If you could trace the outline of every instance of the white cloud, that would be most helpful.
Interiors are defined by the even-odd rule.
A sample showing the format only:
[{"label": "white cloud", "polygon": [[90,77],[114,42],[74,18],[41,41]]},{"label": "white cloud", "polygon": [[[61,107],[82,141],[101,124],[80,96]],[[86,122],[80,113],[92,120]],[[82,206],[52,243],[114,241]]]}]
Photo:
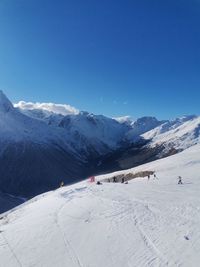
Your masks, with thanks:
[{"label": "white cloud", "polygon": [[35,102],[37,103],[21,101],[15,104],[14,103],[14,107],[21,108],[19,109],[26,110],[34,110],[36,109],[43,110],[51,112],[58,114],[66,115],[73,114],[78,114],[79,112],[80,111],[70,105],[62,104],[47,103],[43,103]]},{"label": "white cloud", "polygon": [[133,120],[131,116],[124,116],[120,117],[116,117],[112,119],[114,119],[120,123],[128,122],[131,123],[133,122]]}]

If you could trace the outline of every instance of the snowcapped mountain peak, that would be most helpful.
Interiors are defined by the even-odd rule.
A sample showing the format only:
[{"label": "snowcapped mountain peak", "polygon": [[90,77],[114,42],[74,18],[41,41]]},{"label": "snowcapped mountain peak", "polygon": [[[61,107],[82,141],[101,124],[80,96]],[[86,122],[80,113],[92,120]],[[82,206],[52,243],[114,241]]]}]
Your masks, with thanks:
[{"label": "snowcapped mountain peak", "polygon": [[138,119],[133,123],[132,124],[132,129],[127,133],[126,138],[128,140],[134,140],[139,136],[157,127],[165,122],[166,121],[159,121],[154,117],[150,117],[146,116]]},{"label": "snowcapped mountain peak", "polygon": [[136,125],[140,125],[140,126],[148,124],[153,124],[151,123],[156,124],[160,122],[154,117],[148,116],[144,116],[146,117],[142,117],[136,120],[134,124]]},{"label": "snowcapped mountain peak", "polygon": [[199,116],[195,115],[187,115],[183,116],[179,118],[175,119],[175,121],[179,122],[183,122],[181,123],[191,120],[195,119]]},{"label": "snowcapped mountain peak", "polygon": [[191,116],[186,116],[179,118],[176,119],[172,121],[168,121],[149,131],[144,133],[142,136],[146,139],[152,140],[151,141],[151,146],[155,146],[160,144],[164,144],[167,150],[170,150],[172,147],[179,151],[183,150],[200,142],[200,117],[193,115],[189,115]]},{"label": "snowcapped mountain peak", "polygon": [[133,119],[129,116],[124,116],[120,117],[116,117],[112,119],[114,119],[118,122],[121,123],[125,123],[129,125],[132,125],[134,123]]},{"label": "snowcapped mountain peak", "polygon": [[4,91],[0,90],[0,112],[9,112],[9,111],[14,109],[14,108],[11,102],[10,101],[3,92]]}]

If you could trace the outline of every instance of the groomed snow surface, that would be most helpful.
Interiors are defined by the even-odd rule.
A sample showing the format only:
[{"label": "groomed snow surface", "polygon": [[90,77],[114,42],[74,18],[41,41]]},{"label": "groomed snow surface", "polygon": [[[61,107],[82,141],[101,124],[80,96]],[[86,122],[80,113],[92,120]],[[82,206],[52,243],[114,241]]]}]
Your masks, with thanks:
[{"label": "groomed snow surface", "polygon": [[[12,211],[2,215],[0,221],[0,266],[5,267],[31,267],[35,266],[52,267],[127,267],[162,266],[179,266],[196,267],[200,266],[200,199],[199,195],[200,189],[200,145],[196,145],[179,154],[129,170],[124,172],[136,172],[142,170],[149,170],[156,171],[158,179],[137,178],[126,184],[103,183],[103,185],[91,184],[87,181],[56,190],[37,197]],[[177,185],[179,174],[183,179],[183,185]],[[102,179],[110,175],[97,177]]]}]

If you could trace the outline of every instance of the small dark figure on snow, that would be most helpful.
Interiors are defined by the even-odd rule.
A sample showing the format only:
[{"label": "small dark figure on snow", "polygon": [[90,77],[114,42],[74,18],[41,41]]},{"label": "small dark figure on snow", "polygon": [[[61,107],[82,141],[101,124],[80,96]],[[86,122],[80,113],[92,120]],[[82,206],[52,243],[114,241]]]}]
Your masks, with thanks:
[{"label": "small dark figure on snow", "polygon": [[98,180],[96,184],[98,185],[102,185],[103,184],[99,181]]},{"label": "small dark figure on snow", "polygon": [[150,175],[146,176],[148,177],[148,180],[150,180]]},{"label": "small dark figure on snow", "polygon": [[113,183],[116,183],[117,181],[115,175],[113,178]]},{"label": "small dark figure on snow", "polygon": [[158,178],[154,172],[154,180],[157,179],[158,179]]},{"label": "small dark figure on snow", "polygon": [[124,177],[122,177],[122,182],[120,183],[124,183],[125,181]]},{"label": "small dark figure on snow", "polygon": [[182,179],[182,177],[180,175],[178,178],[178,184],[183,184]]}]

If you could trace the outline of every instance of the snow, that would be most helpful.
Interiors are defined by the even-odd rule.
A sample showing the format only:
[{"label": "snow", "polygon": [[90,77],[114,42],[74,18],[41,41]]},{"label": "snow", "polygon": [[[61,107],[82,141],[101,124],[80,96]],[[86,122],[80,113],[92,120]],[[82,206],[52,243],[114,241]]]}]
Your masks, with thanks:
[{"label": "snow", "polygon": [[[135,173],[142,170],[150,170],[156,172],[158,179],[137,178],[126,184],[103,183],[102,185],[91,184],[85,181],[44,194],[33,199],[10,212],[3,214],[0,218],[0,266],[14,267],[21,266],[29,267],[33,266],[84,267],[120,267],[125,266],[129,267],[162,266],[194,267],[199,266],[200,256],[200,201],[199,197],[200,185],[200,145],[198,144],[176,155],[128,170],[97,177],[98,181],[120,173]],[[177,178],[181,174],[184,185],[177,185]]]},{"label": "snow", "polygon": [[127,123],[128,125],[132,125],[134,122],[131,116],[123,116],[121,117],[114,117],[113,120],[114,118],[117,122],[122,123]]},{"label": "snow", "polygon": [[181,118],[180,118],[173,121],[169,121],[142,135],[145,139],[152,139],[151,146],[155,146],[164,143],[164,144],[173,145],[175,148],[183,150],[187,148],[200,142],[200,117],[194,116],[189,116]]},{"label": "snow", "polygon": [[131,127],[131,120],[128,124],[128,116],[126,121],[120,121],[113,119],[100,115],[96,115],[83,111],[79,111],[69,105],[58,104],[50,103],[35,103],[29,102],[21,101],[13,106],[18,109],[19,112],[33,119],[36,119],[49,125],[56,128],[61,127],[65,129],[66,135],[70,141],[78,150],[83,150],[86,145],[86,150],[92,146],[101,154],[108,152],[108,149],[116,149],[116,148],[125,135],[125,134]]},{"label": "snow", "polygon": [[[133,122],[129,116],[120,117],[112,119],[101,115],[95,115],[87,112],[79,111],[69,105],[49,103],[36,103],[21,101],[14,105],[16,109],[13,108],[11,103],[1,91],[0,96],[0,112],[2,108],[6,113],[10,108],[13,112],[24,115],[24,120],[29,120],[25,128],[20,122],[17,126],[17,121],[15,117],[10,120],[6,117],[6,121],[0,121],[0,127],[4,132],[3,136],[17,136],[16,140],[23,139],[27,139],[28,132],[28,139],[35,139],[30,133],[37,135],[37,142],[41,143],[40,137],[43,138],[42,142],[51,136],[51,140],[57,139],[57,137],[62,135],[61,141],[67,142],[71,149],[79,153],[86,155],[97,154],[102,155],[108,153],[121,147],[125,144],[140,142],[143,138],[151,141],[148,145],[151,147],[161,146],[166,148],[159,154],[160,159],[164,155],[171,153],[171,151],[181,151],[191,146],[200,142],[200,118],[194,115],[186,116],[170,121],[159,121],[154,117],[142,117]],[[6,131],[8,126],[15,130],[8,134]],[[45,128],[42,124],[42,121],[49,126]],[[41,124],[37,125],[34,121],[38,120]],[[63,128],[63,133],[61,134],[61,128]],[[51,127],[51,134],[49,132]],[[52,132],[54,127],[54,134]]]},{"label": "snow", "polygon": [[29,142],[33,144],[46,144],[48,145],[53,143],[60,143],[69,149],[69,151],[73,151],[73,149],[69,143],[69,138],[67,135],[65,130],[57,127],[57,128],[50,127],[43,122],[29,117],[21,113],[17,110],[13,108],[7,112],[0,112],[0,141],[1,147],[0,152],[2,153],[4,149],[10,144],[15,143],[15,144],[20,143],[27,143]]},{"label": "snow", "polygon": [[126,135],[126,139],[130,141],[133,141],[139,137],[137,136],[139,136],[151,130],[164,123],[166,121],[159,121],[154,117],[143,117],[136,120],[136,121],[132,123],[132,128]]},{"label": "snow", "polygon": [[[89,143],[95,147],[101,149],[103,144],[110,148],[115,149],[119,144],[130,127],[124,124],[122,124],[113,119],[106,117],[102,115],[95,115],[91,113],[85,112],[81,112],[77,115],[66,116],[63,122],[64,127],[67,129],[71,136],[75,136],[77,140],[77,135],[81,136],[85,139],[85,143]],[[83,141],[79,146],[84,146]]]}]

